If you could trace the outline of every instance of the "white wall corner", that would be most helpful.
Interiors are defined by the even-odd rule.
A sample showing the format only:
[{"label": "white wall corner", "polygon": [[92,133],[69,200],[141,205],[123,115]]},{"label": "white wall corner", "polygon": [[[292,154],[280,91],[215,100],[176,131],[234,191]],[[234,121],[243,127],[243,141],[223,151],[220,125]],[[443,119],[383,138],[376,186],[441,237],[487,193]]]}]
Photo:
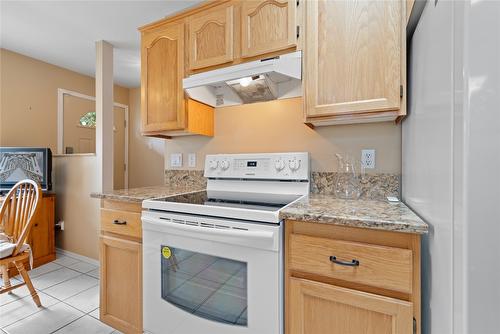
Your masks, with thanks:
[{"label": "white wall corner", "polygon": [[98,191],[108,191],[113,189],[113,100],[113,46],[107,42],[102,40],[96,42],[96,73],[95,77],[96,99],[96,154],[98,162],[99,187]]}]

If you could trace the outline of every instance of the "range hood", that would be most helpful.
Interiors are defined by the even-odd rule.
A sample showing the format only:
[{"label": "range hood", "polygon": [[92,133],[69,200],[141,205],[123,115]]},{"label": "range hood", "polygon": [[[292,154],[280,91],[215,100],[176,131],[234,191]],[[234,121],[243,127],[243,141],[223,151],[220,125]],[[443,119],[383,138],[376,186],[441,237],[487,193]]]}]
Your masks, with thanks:
[{"label": "range hood", "polygon": [[301,50],[292,53],[236,65],[192,75],[187,78],[183,79],[183,88],[190,98],[214,107],[221,107],[296,97],[302,96],[301,79]]}]

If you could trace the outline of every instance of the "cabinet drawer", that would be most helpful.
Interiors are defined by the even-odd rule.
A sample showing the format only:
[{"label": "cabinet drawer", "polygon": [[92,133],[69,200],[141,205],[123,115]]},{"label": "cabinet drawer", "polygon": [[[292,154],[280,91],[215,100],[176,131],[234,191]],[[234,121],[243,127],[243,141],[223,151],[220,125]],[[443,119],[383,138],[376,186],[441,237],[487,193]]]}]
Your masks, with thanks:
[{"label": "cabinet drawer", "polygon": [[142,238],[141,218],[141,214],[133,212],[122,211],[107,209],[101,209],[101,230],[106,232],[110,232],[114,233],[138,238]]},{"label": "cabinet drawer", "polygon": [[[407,293],[412,293],[412,250],[354,242],[292,234],[290,238],[290,257],[289,261],[290,269],[370,286]],[[357,265],[353,265],[352,260],[360,261]]]}]

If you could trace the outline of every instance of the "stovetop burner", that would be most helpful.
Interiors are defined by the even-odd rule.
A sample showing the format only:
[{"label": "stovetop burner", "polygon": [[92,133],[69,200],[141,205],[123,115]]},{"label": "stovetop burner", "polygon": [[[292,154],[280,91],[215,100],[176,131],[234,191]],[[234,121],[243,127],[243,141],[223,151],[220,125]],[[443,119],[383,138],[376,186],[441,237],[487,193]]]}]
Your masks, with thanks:
[{"label": "stovetop burner", "polygon": [[272,211],[277,211],[292,202],[301,197],[301,195],[266,194],[260,193],[232,192],[226,191],[201,191],[154,199],[154,201],[161,202],[178,203],[204,206],[223,207],[227,207],[251,210]]}]

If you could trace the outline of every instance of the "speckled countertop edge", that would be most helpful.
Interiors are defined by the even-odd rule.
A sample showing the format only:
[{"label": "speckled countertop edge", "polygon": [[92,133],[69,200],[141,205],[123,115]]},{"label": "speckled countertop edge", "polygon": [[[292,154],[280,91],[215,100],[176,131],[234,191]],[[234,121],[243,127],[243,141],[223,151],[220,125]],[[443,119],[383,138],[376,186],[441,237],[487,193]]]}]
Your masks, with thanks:
[{"label": "speckled countertop edge", "polygon": [[[428,225],[402,202],[392,203],[381,200],[353,200],[349,201],[338,199],[331,195],[321,194],[310,194],[309,196],[286,207],[280,211],[280,219],[287,219],[315,223],[332,224],[336,225],[399,232],[423,234],[428,232]],[[204,186],[200,185],[186,186],[163,185],[159,186],[135,188],[111,191],[103,193],[92,193],[91,197],[95,198],[128,202],[139,203],[147,199],[169,196],[204,190]]]},{"label": "speckled countertop edge", "polygon": [[286,219],[306,222],[328,224],[343,226],[374,229],[380,230],[420,234],[424,234],[428,232],[428,225],[402,202],[391,203],[387,201],[367,200],[346,200],[338,199],[333,196],[317,194],[310,194],[309,196],[290,205],[280,211],[280,219]]},{"label": "speckled countertop edge", "polygon": [[141,202],[148,199],[163,197],[204,190],[206,188],[199,186],[180,186],[165,185],[161,186],[157,186],[134,188],[110,191],[102,193],[93,192],[89,196],[93,198],[121,201],[126,202]]}]

